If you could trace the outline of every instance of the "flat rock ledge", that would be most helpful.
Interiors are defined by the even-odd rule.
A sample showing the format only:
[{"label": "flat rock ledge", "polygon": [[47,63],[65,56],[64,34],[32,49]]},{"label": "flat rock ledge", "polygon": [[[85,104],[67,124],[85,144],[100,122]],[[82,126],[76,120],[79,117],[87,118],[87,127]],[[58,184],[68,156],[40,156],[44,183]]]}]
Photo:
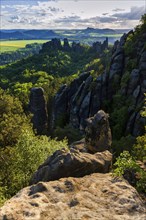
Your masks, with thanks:
[{"label": "flat rock ledge", "polygon": [[59,180],[47,182],[40,182],[35,185],[30,186],[23,189],[13,197],[5,203],[5,204],[0,210],[0,220],[74,220],[89,220],[87,219],[96,220],[145,220],[145,212],[146,208],[140,198],[136,190],[131,186],[124,179],[113,178],[111,174],[104,174],[96,173],[81,178],[77,178],[71,177],[67,178],[63,178]]}]

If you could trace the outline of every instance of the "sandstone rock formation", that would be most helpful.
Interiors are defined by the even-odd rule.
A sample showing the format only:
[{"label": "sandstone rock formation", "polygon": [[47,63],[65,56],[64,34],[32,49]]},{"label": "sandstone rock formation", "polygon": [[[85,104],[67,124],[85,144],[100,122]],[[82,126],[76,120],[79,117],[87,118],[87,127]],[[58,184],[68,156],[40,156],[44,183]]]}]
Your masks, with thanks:
[{"label": "sandstone rock formation", "polygon": [[100,110],[92,117],[88,119],[87,120],[87,125],[85,131],[85,142],[87,149],[94,153],[97,152],[105,151],[106,150],[110,150],[111,145],[112,141],[111,131],[109,125],[108,119],[108,115],[102,110]]},{"label": "sandstone rock formation", "polygon": [[37,184],[23,189],[15,196],[5,203],[5,204],[0,210],[0,219],[3,220],[59,220],[80,219],[83,220],[87,219],[114,220],[145,220],[145,212],[146,208],[144,204],[140,198],[136,190],[131,186],[124,180],[116,178],[113,178],[111,174],[100,174],[96,173],[82,178],[72,178],[72,177],[60,179],[59,181],[53,181],[46,183],[41,182]]},{"label": "sandstone rock formation", "polygon": [[[131,30],[128,34],[124,34],[119,42],[117,41],[115,42],[112,53],[110,66],[109,70],[105,72],[93,80],[93,79],[89,72],[88,74],[84,74],[74,81],[68,86],[64,86],[64,91],[58,92],[54,102],[54,122],[56,122],[60,114],[61,113],[66,112],[66,123],[70,123],[73,127],[78,128],[82,131],[84,131],[86,126],[86,118],[94,116],[95,113],[101,109],[107,111],[107,107],[106,103],[109,103],[109,110],[112,105],[116,95],[122,98],[120,99],[125,99],[125,103],[127,114],[127,118],[123,125],[124,135],[130,134],[134,136],[142,135],[144,132],[144,120],[140,114],[144,101],[144,94],[146,91],[146,53],[144,43],[145,45],[145,34],[139,39],[137,40],[137,44],[134,49],[135,51],[132,60],[125,52],[125,44],[127,39],[129,35],[134,34]],[[59,105],[62,102],[63,107]],[[132,69],[131,65],[135,66]],[[65,100],[61,97],[66,97]]]},{"label": "sandstone rock formation", "polygon": [[34,128],[36,129],[38,134],[44,134],[42,133],[46,130],[47,126],[48,117],[47,114],[46,101],[44,95],[44,90],[42,88],[36,87],[31,89],[30,98],[30,103],[29,103],[31,114],[32,112],[33,116],[32,120]]},{"label": "sandstone rock formation", "polygon": [[[54,38],[48,42],[44,43],[42,47],[42,50],[40,50],[40,53],[52,53],[50,52],[58,50],[65,51],[70,51],[81,54],[84,52],[85,52],[85,48],[78,42],[74,42],[73,40],[72,45],[70,45],[67,38],[64,38],[64,43],[62,46],[61,41],[59,38]],[[96,41],[98,42],[93,43],[92,48],[91,46],[91,50],[93,50],[97,52],[98,54],[102,54],[104,50],[108,48],[108,38],[106,38],[104,42],[103,40],[103,43]]]},{"label": "sandstone rock formation", "polygon": [[92,46],[95,51],[100,54],[101,53],[106,49],[108,48],[108,39],[107,37],[105,41],[103,41],[103,43],[96,41],[98,42],[94,42]]},{"label": "sandstone rock formation", "polygon": [[111,133],[108,120],[108,115],[104,111],[100,110],[93,118],[89,118],[87,121],[88,124],[86,128],[85,140],[82,144],[82,148],[78,148],[77,144],[73,144],[70,146],[70,150],[64,149],[57,151],[51,156],[40,166],[31,179],[30,184],[34,184],[40,181],[48,181],[55,180],[59,179],[63,177],[81,177],[89,174],[98,172],[105,173],[109,172],[111,165],[112,158],[112,154],[108,151],[111,145]]},{"label": "sandstone rock formation", "polygon": [[[62,86],[56,95],[54,99],[53,116],[55,125],[59,125],[60,121],[64,118],[65,114],[71,117],[73,117],[70,114],[70,110],[72,110],[72,99],[74,95],[78,89],[81,84],[90,76],[90,73],[82,73],[79,78],[75,79],[68,87],[65,85]],[[76,126],[78,127],[78,121]],[[75,126],[75,123],[74,124]]]},{"label": "sandstone rock formation", "polygon": [[46,53],[56,50],[61,50],[62,48],[61,42],[60,39],[56,38],[51,39],[53,40],[47,42],[43,44],[42,49],[40,52],[41,53]]},{"label": "sandstone rock formation", "polygon": [[85,152],[81,152],[75,149],[71,148],[70,150],[63,149],[57,151],[44,162],[38,169],[34,174],[32,178],[30,184],[34,184],[40,181],[48,181],[55,180],[59,179],[63,177],[82,177],[89,174],[98,172],[101,173],[108,173],[111,166],[112,155],[109,151],[99,152],[95,154],[90,154]]},{"label": "sandstone rock formation", "polygon": [[[113,113],[113,101],[116,96],[119,96],[119,102],[120,98],[125,100],[123,106],[126,106],[126,119],[121,129],[125,132],[121,135],[126,135],[130,134],[134,136],[138,136],[144,134],[144,120],[140,114],[144,101],[144,94],[146,91],[146,62],[145,39],[145,33],[138,39],[134,46],[134,52],[132,56],[126,54],[125,47],[128,37],[135,34],[132,30],[128,34],[124,34],[119,41],[116,41],[113,47],[109,69],[105,71],[95,79],[90,75],[90,72],[82,74],[69,85],[63,85],[55,96],[54,101],[51,118],[53,118],[53,126],[51,121],[51,127],[61,126],[61,127],[68,123],[74,127],[79,129],[84,132],[86,125],[86,119],[93,116],[98,110],[103,109],[109,113]],[[58,39],[53,39],[50,41],[43,45],[42,52],[47,53],[51,50],[73,51],[77,53],[82,53],[84,49],[80,44],[75,42],[71,45],[69,45],[68,40],[64,38],[64,45],[61,45],[61,41]],[[108,38],[103,43],[95,42],[91,48],[91,50],[97,51],[97,53],[101,52],[108,47]],[[109,111],[112,107],[112,112]]]}]

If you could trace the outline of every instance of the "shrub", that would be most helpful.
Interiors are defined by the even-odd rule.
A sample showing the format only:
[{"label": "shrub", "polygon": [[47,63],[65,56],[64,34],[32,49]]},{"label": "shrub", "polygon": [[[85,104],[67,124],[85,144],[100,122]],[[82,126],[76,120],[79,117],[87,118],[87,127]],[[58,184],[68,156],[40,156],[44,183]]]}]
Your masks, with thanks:
[{"label": "shrub", "polygon": [[127,86],[127,84],[130,78],[130,74],[127,70],[127,73],[126,71],[122,77],[121,82],[121,86],[122,88]]},{"label": "shrub", "polygon": [[133,33],[129,35],[124,46],[125,52],[125,54],[129,56],[133,56],[134,50],[135,49],[134,44],[134,37]]},{"label": "shrub", "polygon": [[0,147],[0,174],[1,172],[0,181],[0,200],[3,201],[9,198],[15,194],[19,190],[28,185],[30,179],[32,174],[34,173],[41,163],[43,163],[47,158],[49,156],[55,151],[62,148],[67,148],[67,142],[66,140],[60,141],[55,140],[57,139],[51,139],[45,136],[35,136],[32,130],[24,129],[18,139],[17,144],[16,144],[12,147],[8,147],[1,149]]},{"label": "shrub", "polygon": [[[126,67],[129,72],[133,71],[132,70],[137,68],[137,58],[132,59],[132,58],[128,61],[127,66],[128,67]],[[135,54],[136,54],[136,53],[135,52]]]},{"label": "shrub", "polygon": [[72,126],[68,124],[68,126],[67,124],[64,128],[58,127],[55,129],[54,136],[58,138],[60,140],[64,140],[62,139],[67,138],[68,142],[70,143],[80,140],[82,137],[78,129],[73,128]]},{"label": "shrub", "polygon": [[119,139],[123,136],[125,129],[125,123],[126,125],[128,115],[127,110],[127,106],[124,106],[119,109],[117,108],[118,109],[114,109],[113,113],[111,115],[112,120],[113,134],[113,138],[115,139]]},{"label": "shrub", "polygon": [[137,190],[142,192],[146,193],[146,175],[143,169],[137,164],[135,159],[130,154],[128,151],[123,151],[117,159],[115,163],[114,164],[115,169],[114,170],[113,174],[116,176],[122,176],[126,179],[127,179],[130,184],[136,187]]},{"label": "shrub", "polygon": [[[6,200],[4,195],[4,191],[6,191],[6,187],[1,187],[0,185],[0,207],[3,205]],[[1,182],[0,184],[1,186]]]},{"label": "shrub", "polygon": [[145,135],[137,137],[136,141],[138,142],[134,145],[133,150],[133,155],[135,155],[137,159],[142,161],[146,161],[146,133]]},{"label": "shrub", "polygon": [[112,145],[112,147],[114,155],[114,159],[120,155],[120,153],[124,152],[122,151],[127,151],[131,153],[133,149],[133,145],[134,145],[136,140],[135,137],[134,137],[130,135],[126,136],[121,137],[119,140],[113,140]]},{"label": "shrub", "polygon": [[114,162],[114,167],[116,167],[114,171],[114,173],[118,176],[124,175],[125,171],[128,169],[130,170],[131,169],[135,171],[135,172],[139,170],[139,166],[136,163],[134,159],[130,154],[128,151],[123,151],[123,154],[122,152],[118,158],[117,157],[115,164]]}]

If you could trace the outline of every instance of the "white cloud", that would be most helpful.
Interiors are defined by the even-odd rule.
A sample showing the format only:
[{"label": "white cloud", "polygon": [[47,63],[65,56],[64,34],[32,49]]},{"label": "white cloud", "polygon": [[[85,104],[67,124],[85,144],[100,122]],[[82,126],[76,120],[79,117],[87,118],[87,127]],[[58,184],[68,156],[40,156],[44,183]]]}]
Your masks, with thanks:
[{"label": "white cloud", "polygon": [[[86,28],[87,26],[91,27],[104,28],[129,28],[133,27],[138,23],[141,16],[144,12],[144,7],[139,4],[139,6],[126,6],[130,3],[127,2],[127,4],[119,2],[117,7],[115,0],[113,4],[109,1],[103,3],[103,4],[99,1],[88,0],[84,1],[76,1],[47,0],[32,0],[16,0],[18,1],[13,0],[9,1],[5,0],[5,2],[2,6],[2,18],[1,20],[2,28],[22,28],[23,23],[23,28],[34,28],[38,29],[43,28]],[[13,1],[16,4],[9,4]],[[2,0],[2,4],[4,1]]]},{"label": "white cloud", "polygon": [[145,12],[145,8],[143,6],[141,7],[132,7],[130,11],[131,12],[117,13],[113,14],[113,16],[114,16],[121,19],[135,20],[139,20],[141,18],[141,14],[142,16]]},{"label": "white cloud", "polygon": [[116,8],[111,11],[116,12],[125,11],[125,9],[120,8]]}]

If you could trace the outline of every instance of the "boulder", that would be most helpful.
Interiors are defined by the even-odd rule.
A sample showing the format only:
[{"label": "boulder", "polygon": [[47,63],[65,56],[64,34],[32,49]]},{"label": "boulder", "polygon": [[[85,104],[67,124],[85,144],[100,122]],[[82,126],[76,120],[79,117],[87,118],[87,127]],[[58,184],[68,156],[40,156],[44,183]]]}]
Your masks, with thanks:
[{"label": "boulder", "polygon": [[34,174],[31,179],[30,184],[35,184],[40,181],[50,181],[59,179],[63,177],[82,177],[89,174],[98,172],[103,173],[108,173],[111,165],[112,156],[110,152],[109,151],[99,152],[93,155],[85,152],[81,152],[77,149],[71,148],[70,150],[64,149],[56,151],[53,155],[48,158],[38,169]]},{"label": "boulder", "polygon": [[145,220],[145,212],[146,208],[144,203],[139,196],[137,192],[128,182],[123,179],[115,178],[110,174],[101,174],[97,173],[81,178],[76,178],[70,177],[61,179],[57,181],[45,182],[47,183],[41,182],[35,185],[27,187],[23,189],[15,196],[6,202],[4,206],[0,210],[0,219],[3,220],[58,220],[81,219],[83,220],[87,219],[114,220]]},{"label": "boulder", "polygon": [[30,102],[29,104],[31,113],[33,114],[32,120],[34,128],[36,129],[38,134],[42,134],[46,131],[47,127],[48,118],[47,111],[47,104],[44,96],[44,92],[43,88],[39,87],[36,87],[31,89],[30,98]]},{"label": "boulder", "polygon": [[88,150],[93,153],[100,152],[107,150],[110,150],[111,145],[112,141],[111,131],[109,126],[108,115],[103,110],[99,110],[94,116],[87,119],[87,125],[85,131],[85,143]]}]

